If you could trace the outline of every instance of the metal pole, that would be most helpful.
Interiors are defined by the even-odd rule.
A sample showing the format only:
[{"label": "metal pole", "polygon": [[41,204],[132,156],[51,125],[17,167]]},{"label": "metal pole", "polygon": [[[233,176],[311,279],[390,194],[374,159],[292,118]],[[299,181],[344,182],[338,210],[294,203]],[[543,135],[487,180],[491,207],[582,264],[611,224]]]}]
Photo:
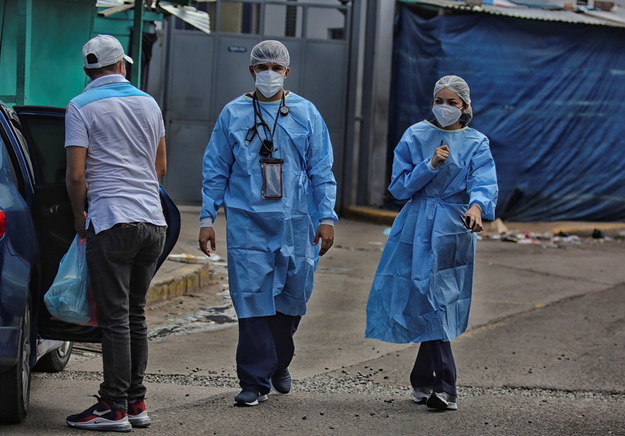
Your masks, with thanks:
[{"label": "metal pole", "polygon": [[368,193],[370,184],[369,177],[369,169],[371,148],[372,130],[372,124],[374,84],[374,68],[375,46],[377,34],[377,14],[379,6],[378,0],[367,0],[365,36],[364,47],[364,59],[361,112],[363,121],[361,125],[360,143],[358,157],[358,180],[356,198],[356,205],[364,205],[368,203]]},{"label": "metal pole", "polygon": [[360,17],[362,4],[362,0],[355,0],[350,6],[347,27],[349,46],[348,77],[348,87],[346,96],[347,100],[345,118],[346,122],[346,126],[344,134],[344,144],[342,176],[342,188],[339,192],[337,200],[337,205],[340,212],[344,207],[352,205],[353,168],[354,144],[356,117],[356,104],[357,82],[359,54]]},{"label": "metal pole", "polygon": [[142,59],[142,46],[143,24],[143,17],[144,7],[143,0],[135,0],[133,29],[132,34],[131,49],[132,57],[134,62],[132,66],[131,77],[130,82],[139,89],[141,85]]},{"label": "metal pole", "polygon": [[32,5],[32,0],[19,0],[18,7],[18,20],[19,18],[17,41],[16,90],[15,103],[18,105],[23,105],[29,102],[30,75],[31,69],[32,29],[32,16],[33,12]]}]

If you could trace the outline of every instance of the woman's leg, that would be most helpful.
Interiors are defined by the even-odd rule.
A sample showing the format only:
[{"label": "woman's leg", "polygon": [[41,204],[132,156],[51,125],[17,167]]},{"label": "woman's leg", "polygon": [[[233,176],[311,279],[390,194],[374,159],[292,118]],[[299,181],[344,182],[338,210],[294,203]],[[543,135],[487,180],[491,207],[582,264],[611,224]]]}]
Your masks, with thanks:
[{"label": "woman's leg", "polygon": [[456,386],[456,368],[453,356],[450,342],[445,342],[440,340],[432,341],[431,356],[433,360],[434,371],[435,375],[434,392],[446,392],[454,397],[457,395]]},{"label": "woman's leg", "polygon": [[413,389],[427,392],[427,389],[432,389],[435,381],[434,372],[434,363],[432,355],[433,349],[433,341],[427,341],[420,344],[418,353],[410,375],[410,379]]}]

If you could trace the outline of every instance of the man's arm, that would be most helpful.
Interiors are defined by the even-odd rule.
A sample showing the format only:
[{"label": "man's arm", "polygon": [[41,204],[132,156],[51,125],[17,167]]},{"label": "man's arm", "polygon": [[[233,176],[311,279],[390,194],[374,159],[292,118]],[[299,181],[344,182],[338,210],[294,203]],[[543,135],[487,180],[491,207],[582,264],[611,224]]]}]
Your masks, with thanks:
[{"label": "man's arm", "polygon": [[85,166],[87,149],[79,146],[68,146],[66,149],[67,157],[66,180],[66,185],[72,208],[74,219],[74,227],[80,238],[86,237],[85,223],[86,219],[86,213],[85,208],[87,196],[87,189],[85,175]]},{"label": "man's arm", "polygon": [[227,130],[228,120],[227,109],[224,109],[214,128],[204,154],[202,166],[203,181],[202,186],[202,208],[200,214],[200,230],[198,238],[200,250],[209,256],[216,248],[216,237],[212,224],[216,217],[218,208],[223,204],[226,188],[234,161],[233,147],[229,143]]},{"label": "man's arm", "polygon": [[157,177],[160,180],[166,174],[167,168],[166,145],[165,137],[160,137],[159,143],[156,154],[156,162],[155,162]]},{"label": "man's arm", "polygon": [[321,241],[319,255],[323,256],[332,246],[334,241],[334,229],[333,225],[338,219],[334,210],[336,195],[336,182],[332,171],[333,153],[328,130],[320,114],[316,110],[311,123],[312,128],[310,139],[311,146],[307,153],[307,174],[311,183],[313,196],[317,209],[317,215],[321,222],[316,231],[313,245],[317,245]]}]

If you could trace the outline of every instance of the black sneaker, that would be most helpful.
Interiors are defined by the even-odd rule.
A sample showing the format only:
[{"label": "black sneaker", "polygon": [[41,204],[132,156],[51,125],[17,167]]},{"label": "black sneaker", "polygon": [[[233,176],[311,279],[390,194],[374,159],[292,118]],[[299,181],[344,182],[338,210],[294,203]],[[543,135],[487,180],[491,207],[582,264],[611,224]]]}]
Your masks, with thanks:
[{"label": "black sneaker", "polygon": [[127,410],[128,416],[128,420],[133,427],[140,428],[146,428],[151,424],[151,420],[147,412],[147,408],[144,399],[136,399],[128,402],[128,406]]},{"label": "black sneaker", "polygon": [[268,396],[265,394],[261,394],[257,392],[247,390],[243,390],[235,396],[235,401],[236,405],[241,406],[255,406],[262,402],[267,400]]},{"label": "black sneaker", "polygon": [[292,385],[292,380],[288,369],[286,369],[280,373],[276,373],[272,376],[271,381],[273,387],[275,391],[281,394],[287,394],[290,392]]},{"label": "black sneaker", "polygon": [[82,413],[68,416],[66,420],[67,425],[74,428],[88,430],[107,431],[130,432],[132,427],[130,423],[126,412],[112,409],[107,402],[96,396],[98,402],[94,405],[83,412]]},{"label": "black sneaker", "polygon": [[457,410],[456,397],[445,392],[441,392],[439,393],[435,392],[431,394],[426,403],[427,407],[439,410]]}]

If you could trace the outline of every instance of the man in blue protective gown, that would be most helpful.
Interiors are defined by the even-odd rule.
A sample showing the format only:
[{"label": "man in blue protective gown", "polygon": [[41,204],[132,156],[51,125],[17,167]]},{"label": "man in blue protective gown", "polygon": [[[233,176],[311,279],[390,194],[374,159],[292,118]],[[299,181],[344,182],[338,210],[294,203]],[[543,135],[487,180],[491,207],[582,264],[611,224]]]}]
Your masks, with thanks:
[{"label": "man in blue protective gown", "polygon": [[415,402],[439,410],[457,410],[456,370],[450,342],[467,329],[472,290],[473,271],[477,237],[475,233],[483,230],[482,217],[493,220],[498,191],[495,167],[487,136],[467,126],[472,118],[470,91],[466,82],[458,76],[444,76],[434,85],[432,117],[407,128],[394,152],[393,170],[389,190],[395,198],[408,200],[395,220],[378,266],[368,300],[366,337],[396,343],[421,342],[420,347],[410,378]]},{"label": "man in blue protective gown", "polygon": [[332,172],[333,152],[327,128],[320,114],[311,102],[283,88],[283,84],[290,71],[288,49],[278,41],[267,40],[256,45],[251,52],[250,72],[255,81],[255,90],[237,98],[226,105],[218,118],[204,156],[199,242],[200,248],[207,256],[216,249],[215,233],[212,226],[220,206],[224,205],[227,221],[228,265],[230,292],[239,321],[239,340],[236,354],[237,372],[242,390],[235,398],[235,404],[243,406],[253,406],[265,400],[272,387],[277,393],[286,394],[291,390],[291,378],[288,368],[294,353],[293,337],[313,289],[313,277],[319,257],[332,246],[334,238],[336,183]]}]

